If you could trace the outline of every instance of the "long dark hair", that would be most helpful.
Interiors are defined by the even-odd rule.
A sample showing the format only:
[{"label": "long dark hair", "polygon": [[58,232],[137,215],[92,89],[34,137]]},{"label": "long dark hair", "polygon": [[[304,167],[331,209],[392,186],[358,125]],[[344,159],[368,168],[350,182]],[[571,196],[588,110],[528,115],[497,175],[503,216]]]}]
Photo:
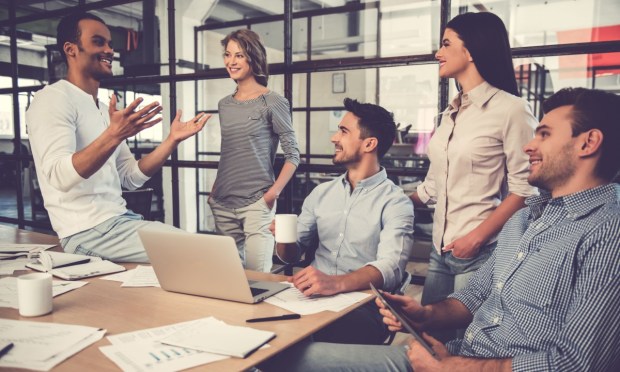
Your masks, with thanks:
[{"label": "long dark hair", "polygon": [[225,38],[220,41],[225,50],[230,41],[235,41],[243,51],[249,63],[254,77],[258,83],[266,87],[267,85],[269,75],[266,52],[265,48],[261,42],[260,37],[254,32],[248,29],[239,29],[228,34]]},{"label": "long dark hair", "polygon": [[482,12],[478,13],[465,13],[455,17],[445,26],[457,33],[472,57],[476,67],[483,79],[492,85],[516,96],[520,96],[517,86],[508,35],[505,25],[497,15],[489,12]]}]

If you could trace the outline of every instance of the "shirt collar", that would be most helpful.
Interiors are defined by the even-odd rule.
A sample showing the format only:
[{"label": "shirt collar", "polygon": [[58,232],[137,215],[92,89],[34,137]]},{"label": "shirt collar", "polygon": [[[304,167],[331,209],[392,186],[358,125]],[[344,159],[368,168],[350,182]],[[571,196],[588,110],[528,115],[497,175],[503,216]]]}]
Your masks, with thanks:
[{"label": "shirt collar", "polygon": [[484,81],[467,93],[460,92],[452,101],[450,104],[450,108],[453,110],[465,105],[473,104],[480,108],[481,108],[500,90]]},{"label": "shirt collar", "polygon": [[[356,188],[362,188],[367,190],[371,190],[373,189],[387,179],[387,173],[384,167],[381,167],[379,172],[369,177],[358,182]],[[346,187],[350,185],[347,178],[348,171],[340,176],[342,185]]]},{"label": "shirt collar", "polygon": [[530,209],[535,218],[539,217],[547,204],[561,205],[567,210],[569,218],[575,220],[588,214],[593,210],[604,204],[618,200],[616,188],[615,184],[608,184],[596,187],[553,199],[550,192],[541,189],[540,195],[532,196],[526,199],[526,204]]}]

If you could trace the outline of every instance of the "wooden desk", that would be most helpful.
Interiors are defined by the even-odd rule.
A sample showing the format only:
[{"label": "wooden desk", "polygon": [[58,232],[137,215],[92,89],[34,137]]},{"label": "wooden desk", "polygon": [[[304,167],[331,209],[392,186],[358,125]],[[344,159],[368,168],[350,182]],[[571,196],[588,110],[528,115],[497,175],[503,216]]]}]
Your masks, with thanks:
[{"label": "wooden desk", "polygon": [[[103,328],[107,330],[107,335],[111,335],[166,325],[211,316],[232,325],[246,325],[245,319],[278,315],[288,312],[266,303],[252,305],[212,299],[169,292],[153,287],[141,288],[121,288],[119,282],[109,281],[91,278],[88,285],[54,298],[54,311],[46,316],[30,318],[20,317],[16,309],[0,308],[0,318],[75,324]],[[247,369],[265,360],[315,332],[339,318],[356,307],[355,305],[339,313],[327,312],[302,317],[302,319],[273,322],[256,323],[251,327],[276,332],[276,337],[268,343],[272,347],[257,351],[245,359],[233,358],[196,367],[194,370],[209,371],[235,371]],[[104,338],[55,367],[54,371],[118,371],[118,367],[100,352],[98,347],[110,344],[104,336]],[[47,235],[15,229],[0,225],[0,241],[10,243],[37,243],[54,244],[58,242],[58,238]],[[271,280],[282,281],[284,276],[253,272],[247,272],[250,279]],[[126,268],[133,268],[136,264],[126,264]],[[24,274],[16,271],[15,275]]]}]

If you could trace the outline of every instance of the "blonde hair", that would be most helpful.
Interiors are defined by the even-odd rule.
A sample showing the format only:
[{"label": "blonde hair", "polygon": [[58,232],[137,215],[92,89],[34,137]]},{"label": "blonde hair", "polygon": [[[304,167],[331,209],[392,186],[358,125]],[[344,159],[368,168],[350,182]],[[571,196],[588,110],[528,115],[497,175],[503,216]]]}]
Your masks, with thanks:
[{"label": "blonde hair", "polygon": [[230,41],[235,41],[243,51],[247,59],[252,71],[254,77],[258,83],[266,87],[268,80],[268,68],[266,52],[265,48],[262,43],[258,34],[248,29],[239,29],[228,34],[225,38],[221,40],[221,44],[225,49]]}]

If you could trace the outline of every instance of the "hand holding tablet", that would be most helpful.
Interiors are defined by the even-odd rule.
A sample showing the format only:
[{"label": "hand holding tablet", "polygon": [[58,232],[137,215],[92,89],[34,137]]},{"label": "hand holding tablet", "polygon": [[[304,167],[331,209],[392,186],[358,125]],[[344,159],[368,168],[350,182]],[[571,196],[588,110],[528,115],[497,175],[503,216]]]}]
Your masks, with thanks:
[{"label": "hand holding tablet", "polygon": [[370,283],[370,287],[374,294],[392,313],[401,324],[432,356],[436,357],[436,353],[432,348],[417,332],[407,318],[403,313],[401,307],[386,297]]}]

